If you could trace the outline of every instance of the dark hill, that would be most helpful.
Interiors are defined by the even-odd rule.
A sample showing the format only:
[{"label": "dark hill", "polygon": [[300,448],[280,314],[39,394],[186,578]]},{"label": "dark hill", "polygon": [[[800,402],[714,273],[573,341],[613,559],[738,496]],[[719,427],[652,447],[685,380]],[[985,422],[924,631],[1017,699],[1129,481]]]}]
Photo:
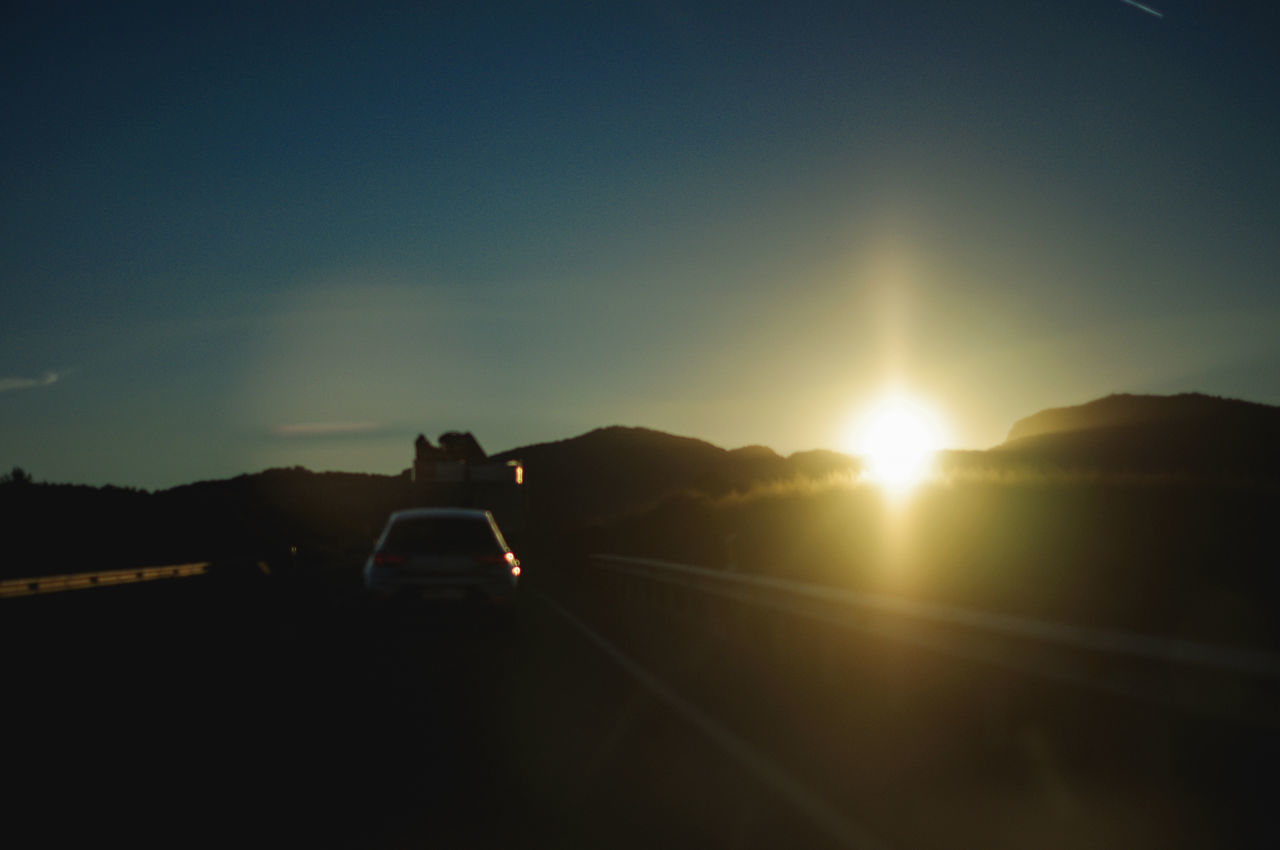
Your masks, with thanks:
[{"label": "dark hill", "polygon": [[497,460],[520,459],[524,464],[533,521],[552,521],[559,525],[605,518],[641,508],[674,493],[693,492],[715,497],[758,484],[803,475],[818,475],[853,467],[853,459],[835,453],[818,452],[784,458],[764,446],[750,446],[729,451],[702,440],[677,436],[645,428],[614,426],[595,430],[571,439],[522,447],[495,456]]},{"label": "dark hill", "polygon": [[1113,395],[1078,406],[1050,409],[1020,420],[1013,427],[1006,442],[992,450],[992,455],[1038,465],[1051,465],[1063,468],[1273,477],[1280,473],[1280,407],[1191,393],[1172,396]]},{"label": "dark hill", "polygon": [[187,529],[182,539],[193,545],[198,541],[203,551],[274,551],[292,546],[315,550],[364,549],[381,529],[391,511],[408,505],[410,493],[407,477],[341,472],[313,472],[301,467],[270,469],[225,480],[209,481],[180,486],[153,494],[158,514]]},{"label": "dark hill", "polygon": [[861,465],[857,459],[849,455],[826,449],[817,449],[793,453],[786,460],[795,475],[813,478],[821,478],[831,474],[857,471]]},{"label": "dark hill", "polygon": [[[21,481],[0,484],[0,572],[8,577],[229,558],[263,558],[274,564],[357,564],[392,511],[412,503],[411,485],[407,477],[331,472],[316,473],[296,466],[190,484],[155,492]],[[495,460],[521,459],[525,465],[530,529],[553,536],[587,522],[649,507],[668,496],[691,493],[714,496],[797,475],[818,476],[854,467],[853,459],[831,452],[808,452],[785,459],[767,447],[751,446],[729,451],[707,442],[642,428],[609,427],[566,440],[523,447],[495,456]]]}]

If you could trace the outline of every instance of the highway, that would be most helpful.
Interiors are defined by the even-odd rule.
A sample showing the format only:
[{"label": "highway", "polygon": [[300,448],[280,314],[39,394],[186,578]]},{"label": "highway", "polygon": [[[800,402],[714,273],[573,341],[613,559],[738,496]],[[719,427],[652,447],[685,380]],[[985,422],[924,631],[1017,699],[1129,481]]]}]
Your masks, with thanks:
[{"label": "highway", "polygon": [[298,603],[278,622],[279,608],[223,598],[209,605],[210,588],[195,579],[182,586],[101,589],[92,594],[121,594],[113,600],[84,594],[26,599],[8,604],[37,603],[5,620],[8,654],[5,780],[11,830],[26,826],[41,847],[109,836],[132,843],[176,845],[487,846],[760,846],[831,844],[803,816],[718,751],[706,737],[656,700],[552,608],[530,594],[510,619],[447,605],[381,610],[354,600]]},{"label": "highway", "polygon": [[900,644],[868,640],[844,648],[837,663],[816,664],[757,623],[735,637],[606,597],[570,570],[534,561],[517,610],[505,616],[457,605],[373,606],[345,583],[279,586],[251,571],[230,581],[214,575],[4,601],[6,829],[40,847],[111,838],[139,845],[402,847],[1131,847],[1266,846],[1275,838],[1264,777],[1278,754],[1274,731],[1185,716],[1138,701],[1079,690]]}]

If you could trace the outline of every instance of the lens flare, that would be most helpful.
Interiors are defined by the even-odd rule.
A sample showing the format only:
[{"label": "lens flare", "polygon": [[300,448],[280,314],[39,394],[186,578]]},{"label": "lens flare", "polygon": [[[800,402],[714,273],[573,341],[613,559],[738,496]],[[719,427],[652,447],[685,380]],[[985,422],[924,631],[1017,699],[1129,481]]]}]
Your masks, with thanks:
[{"label": "lens flare", "polygon": [[875,403],[862,418],[854,436],[854,451],[864,458],[866,476],[893,495],[905,494],[927,477],[932,470],[934,454],[942,445],[942,430],[935,415],[924,404],[905,396],[888,396]]}]

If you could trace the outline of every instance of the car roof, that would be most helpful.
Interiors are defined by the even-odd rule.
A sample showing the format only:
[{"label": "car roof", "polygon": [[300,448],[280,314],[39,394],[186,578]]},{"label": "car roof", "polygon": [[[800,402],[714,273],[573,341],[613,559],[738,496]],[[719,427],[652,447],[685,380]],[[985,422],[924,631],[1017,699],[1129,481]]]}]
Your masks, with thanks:
[{"label": "car roof", "polygon": [[441,508],[420,508],[395,511],[389,516],[389,523],[407,519],[436,517],[443,518],[460,518],[487,519],[489,512],[481,509],[454,507],[445,507]]}]

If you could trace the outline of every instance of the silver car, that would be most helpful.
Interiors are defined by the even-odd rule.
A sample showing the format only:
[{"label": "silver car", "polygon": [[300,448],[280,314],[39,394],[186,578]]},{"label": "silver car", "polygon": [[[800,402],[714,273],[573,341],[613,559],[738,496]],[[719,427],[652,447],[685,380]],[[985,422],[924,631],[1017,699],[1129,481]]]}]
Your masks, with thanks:
[{"label": "silver car", "polygon": [[491,513],[484,510],[457,508],[423,508],[395,512],[391,515],[364,568],[365,587],[376,596],[410,595],[427,598],[480,598],[496,604],[508,604],[513,601],[521,570],[520,563],[504,539]]}]

